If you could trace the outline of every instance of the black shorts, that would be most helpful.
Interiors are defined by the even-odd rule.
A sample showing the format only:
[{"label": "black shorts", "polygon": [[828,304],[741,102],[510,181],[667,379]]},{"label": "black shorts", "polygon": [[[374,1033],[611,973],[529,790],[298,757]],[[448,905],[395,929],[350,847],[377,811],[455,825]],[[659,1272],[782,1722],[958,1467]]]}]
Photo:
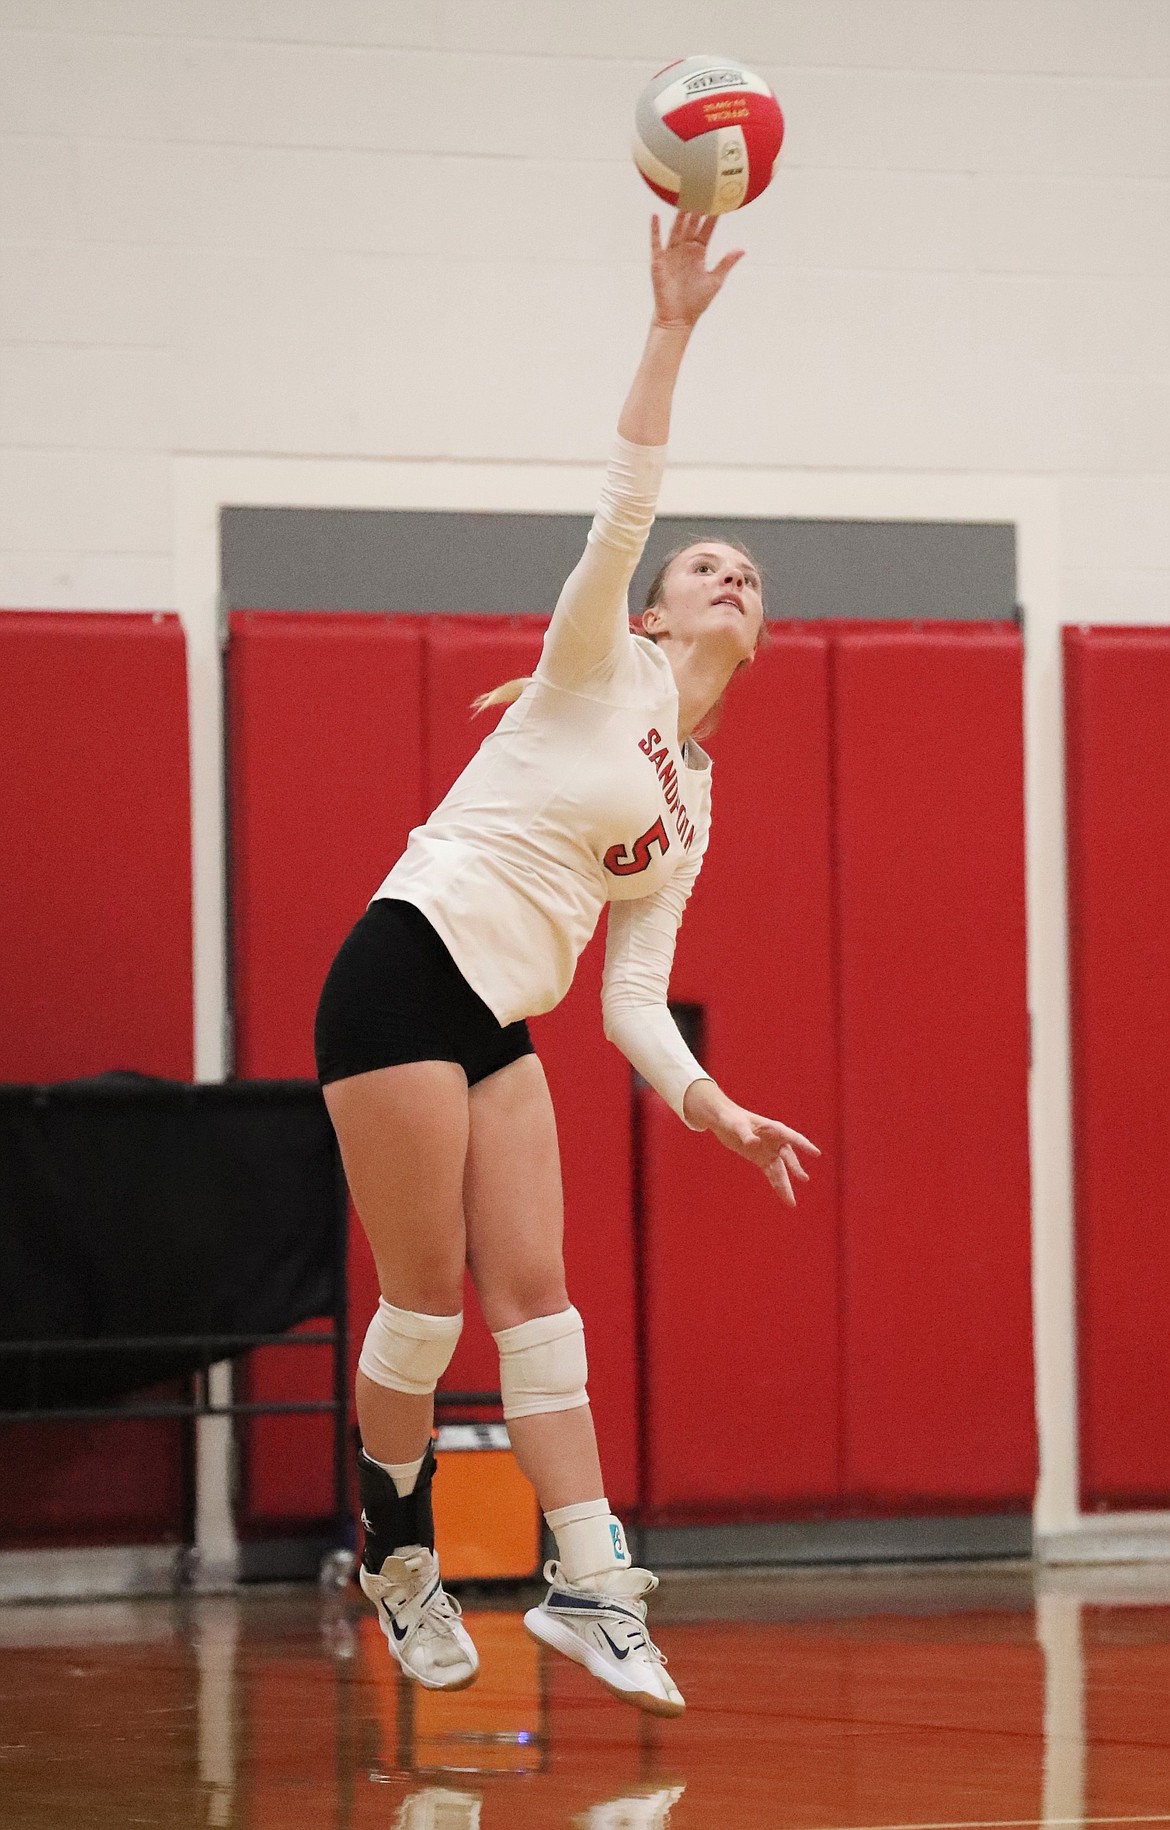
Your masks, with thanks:
[{"label": "black shorts", "polygon": [[436,930],[415,904],[381,897],[370,904],[339,949],[325,981],[317,1009],[314,1040],[318,1077],[322,1084],[385,1067],[421,1060],[449,1060],[463,1066],[469,1086],[535,1049],[523,1019],[504,1027],[464,978]]}]

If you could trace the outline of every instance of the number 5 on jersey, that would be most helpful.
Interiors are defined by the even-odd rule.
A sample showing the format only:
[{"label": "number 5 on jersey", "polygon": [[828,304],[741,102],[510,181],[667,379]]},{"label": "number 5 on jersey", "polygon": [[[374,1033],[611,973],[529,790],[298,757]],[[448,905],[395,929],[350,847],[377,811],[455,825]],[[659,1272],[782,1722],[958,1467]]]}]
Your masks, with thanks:
[{"label": "number 5 on jersey", "polygon": [[660,857],[668,851],[670,842],[661,815],[649,830],[635,840],[630,851],[622,843],[611,846],[604,855],[604,865],[613,874],[620,876],[637,874],[646,870],[652,861],[652,847],[658,843]]}]

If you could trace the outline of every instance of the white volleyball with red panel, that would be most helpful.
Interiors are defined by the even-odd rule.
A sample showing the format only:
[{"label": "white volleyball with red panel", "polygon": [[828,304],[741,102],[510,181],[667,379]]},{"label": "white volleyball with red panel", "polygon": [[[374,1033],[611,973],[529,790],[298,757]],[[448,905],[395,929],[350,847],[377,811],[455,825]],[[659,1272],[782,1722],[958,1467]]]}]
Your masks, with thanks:
[{"label": "white volleyball with red panel", "polygon": [[678,60],[658,72],[639,97],[635,116],[634,159],[643,177],[656,195],[681,210],[718,214],[741,207],[759,195],[771,181],[785,126],[779,103],[767,82],[732,59],[698,55]]}]

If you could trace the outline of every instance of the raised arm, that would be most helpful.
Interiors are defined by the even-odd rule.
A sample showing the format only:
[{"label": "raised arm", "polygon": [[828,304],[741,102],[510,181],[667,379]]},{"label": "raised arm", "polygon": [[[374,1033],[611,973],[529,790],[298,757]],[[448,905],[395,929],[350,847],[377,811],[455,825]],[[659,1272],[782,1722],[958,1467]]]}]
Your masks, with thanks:
[{"label": "raised arm", "polygon": [[618,438],[583,557],[564,586],[546,637],[537,676],[551,684],[578,691],[616,662],[629,639],[629,618],[626,594],[652,525],[668,436],[674,388],[692,330],[743,253],[735,250],[708,271],[705,256],[717,218],[680,212],[664,245],[657,215],[651,219],[651,271],[654,311],[644,350],[618,421]]},{"label": "raised arm", "polygon": [[706,268],[706,252],[718,218],[682,212],[675,219],[665,246],[661,242],[659,218],[651,216],[651,274],[654,297],[654,312],[643,355],[619,417],[618,436],[634,444],[664,446],[668,441],[672,398],[682,358],[696,322],[720,290],[728,274],[743,256],[742,249],[727,254],[711,271]]}]

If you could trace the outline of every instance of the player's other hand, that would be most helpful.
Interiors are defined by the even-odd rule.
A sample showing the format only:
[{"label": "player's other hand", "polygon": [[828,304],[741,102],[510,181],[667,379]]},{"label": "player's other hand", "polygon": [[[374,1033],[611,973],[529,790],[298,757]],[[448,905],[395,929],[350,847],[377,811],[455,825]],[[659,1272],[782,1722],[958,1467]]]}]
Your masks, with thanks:
[{"label": "player's other hand", "polygon": [[760,1168],[774,1191],[790,1206],[797,1204],[793,1183],[810,1181],[800,1155],[816,1158],[822,1153],[809,1139],[784,1124],[736,1105],[710,1080],[700,1080],[688,1087],[683,1108],[689,1122],[712,1132],[720,1142]]}]

